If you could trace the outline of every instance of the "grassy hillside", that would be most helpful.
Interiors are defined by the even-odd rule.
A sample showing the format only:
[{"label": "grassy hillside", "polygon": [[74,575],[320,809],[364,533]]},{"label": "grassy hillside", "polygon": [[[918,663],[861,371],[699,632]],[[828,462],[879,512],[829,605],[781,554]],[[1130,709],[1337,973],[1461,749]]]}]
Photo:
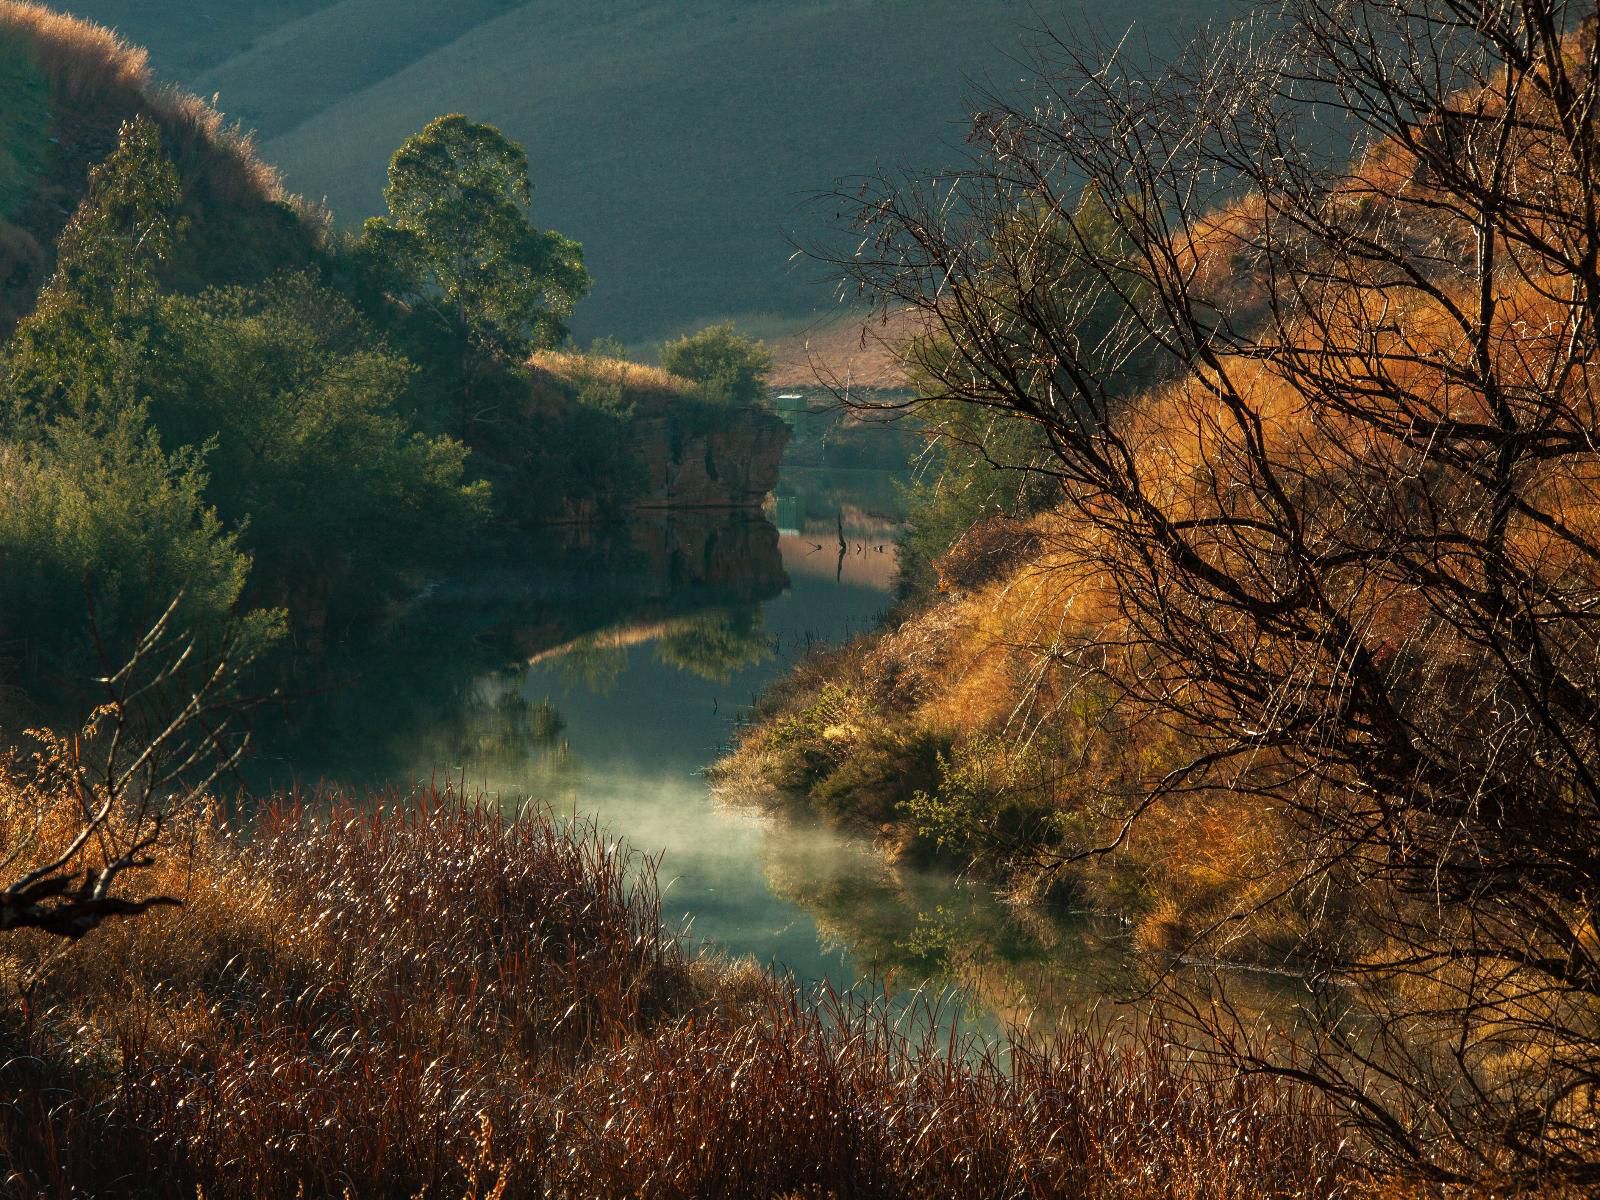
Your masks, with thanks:
[{"label": "grassy hillside", "polygon": [[143,52],[102,26],[65,17],[44,6],[0,0],[0,334],[26,310],[51,269],[55,239],[86,190],[88,171],[114,148],[122,122],[143,116],[160,127],[164,151],[178,169],[182,185],[181,216],[189,228],[182,250],[171,267],[172,283],[184,287],[255,280],[274,269],[304,264],[315,252],[323,233],[282,188],[278,175],[257,156],[251,141],[195,96],[157,85]]},{"label": "grassy hillside", "polygon": [[499,125],[529,146],[537,187],[536,218],[582,241],[598,286],[577,315],[580,337],[612,332],[630,341],[652,338],[717,317],[801,316],[829,304],[814,267],[791,265],[789,236],[812,239],[833,214],[807,201],[838,177],[887,165],[927,166],[951,162],[964,135],[963,78],[1005,84],[1041,16],[1063,26],[1137,23],[1157,41],[1198,24],[1223,5],[1133,0],[1111,15],[1083,0],[1040,8],[1024,0],[605,0],[578,6],[547,0],[287,0],[252,6],[80,0],[74,11],[113,23],[151,49],[156,63],[261,131],[266,156],[283,167],[287,184],[311,197],[327,196],[340,220],[351,224],[377,209],[386,158],[401,140],[439,112],[459,110]]},{"label": "grassy hillside", "polygon": [[31,59],[21,38],[0,36],[0,112],[5,112],[5,120],[0,125],[0,219],[4,217],[26,199],[48,160],[51,111],[48,84],[39,68]]}]

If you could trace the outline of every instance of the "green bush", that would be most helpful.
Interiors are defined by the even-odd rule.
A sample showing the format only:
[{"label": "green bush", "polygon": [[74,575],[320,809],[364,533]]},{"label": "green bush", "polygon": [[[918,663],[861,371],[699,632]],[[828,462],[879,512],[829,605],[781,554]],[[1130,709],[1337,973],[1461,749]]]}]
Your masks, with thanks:
[{"label": "green bush", "polygon": [[911,821],[918,834],[945,854],[974,862],[998,863],[1022,850],[1031,854],[1060,845],[1060,814],[1052,804],[1048,762],[1044,755],[1020,750],[1002,736],[977,735],[939,757],[937,784],[914,794],[899,805],[900,814]]},{"label": "green bush", "polygon": [[812,786],[810,796],[820,809],[834,818],[876,825],[894,821],[901,813],[901,806],[920,792],[938,787],[941,765],[951,746],[948,738],[924,729],[892,729],[871,731],[858,738],[835,768]]},{"label": "green bush", "polygon": [[698,332],[666,343],[661,350],[661,365],[668,371],[696,384],[699,396],[706,403],[727,407],[749,407],[759,405],[765,398],[767,381],[773,366],[773,359],[765,344],[739,333],[732,323],[709,326]]},{"label": "green bush", "polygon": [[[203,637],[219,632],[233,617],[251,562],[204,498],[207,480],[198,451],[164,452],[137,406],[111,416],[88,416],[57,422],[41,444],[0,446],[0,608],[8,633],[75,678],[94,663],[88,633],[91,604],[104,654],[118,662],[137,637],[181,594],[180,625]],[[278,621],[273,613],[257,613],[250,621],[253,641],[270,637]]]},{"label": "green bush", "polygon": [[280,278],[258,289],[221,289],[196,298],[170,297],[163,302],[158,340],[146,381],[156,423],[169,445],[208,446],[214,481],[208,494],[230,527],[241,531],[257,558],[263,585],[276,600],[298,594],[383,593],[406,571],[439,563],[459,545],[460,536],[488,515],[488,486],[465,481],[466,448],[451,438],[414,433],[399,410],[414,368],[376,339],[347,300],[304,273]]}]

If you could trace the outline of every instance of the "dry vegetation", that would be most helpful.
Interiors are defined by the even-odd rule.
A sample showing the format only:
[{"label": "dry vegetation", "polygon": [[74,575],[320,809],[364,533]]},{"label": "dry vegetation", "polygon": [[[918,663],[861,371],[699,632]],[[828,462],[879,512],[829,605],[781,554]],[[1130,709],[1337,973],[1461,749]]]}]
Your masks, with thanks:
[{"label": "dry vegetation", "polygon": [[[1014,1196],[1229,1198],[1350,1194],[1354,1177],[1325,1112],[1289,1086],[1246,1080],[1182,1056],[1151,1030],[991,1048],[948,1041],[937,1026],[835,997],[810,1005],[758,969],[697,959],[661,928],[653,867],[593,830],[530,808],[514,817],[446,791],[354,801],[335,794],[270,803],[241,837],[211,808],[196,805],[171,823],[168,850],[139,886],[185,903],[68,945],[30,932],[9,937],[0,960],[6,1002],[0,1078],[0,1167],[6,1196],[272,1197],[277,1196]],[[41,799],[12,774],[0,789],[0,840],[36,824]]]},{"label": "dry vegetation", "polygon": [[[1305,1071],[1267,1050],[1244,1053],[1240,1065],[1315,1081],[1383,1151],[1424,1177],[1517,1189],[1600,1183],[1600,960],[1595,951],[1596,605],[1600,590],[1600,493],[1595,466],[1596,136],[1600,21],[1563,3],[1296,0],[1283,33],[1258,22],[1148,76],[1063,43],[1030,106],[997,102],[974,123],[984,160],[949,188],[889,178],[866,189],[840,270],[891,313],[914,306],[937,334],[913,345],[932,415],[971,410],[1032,424],[1050,448],[1033,470],[1059,488],[1061,507],[1026,529],[980,528],[942,564],[946,593],[899,625],[802,672],[768,707],[728,768],[853,820],[894,825],[893,847],[973,861],[1022,898],[1054,898],[1067,889],[1137,921],[1137,942],[1154,956],[1219,956],[1299,970],[1320,998],[1317,1062]],[[1366,133],[1353,166],[1306,144],[1312,96],[1335,95]],[[1116,382],[1152,360],[1161,383],[1130,400]],[[1223,1019],[1176,997],[1177,1008],[1203,1026]],[[1218,178],[1237,199],[1210,207]]]},{"label": "dry vegetation", "polygon": [[621,358],[567,351],[542,350],[533,355],[529,364],[534,403],[560,403],[583,393],[612,397],[614,404],[641,406],[647,410],[654,410],[693,395],[693,384],[658,367]]},{"label": "dry vegetation", "polygon": [[914,331],[911,314],[904,313],[883,321],[864,322],[860,319],[837,319],[813,325],[804,331],[777,339],[772,346],[774,363],[771,380],[773,388],[811,390],[821,386],[842,392],[861,391],[898,391],[907,389],[911,380],[901,349]]}]

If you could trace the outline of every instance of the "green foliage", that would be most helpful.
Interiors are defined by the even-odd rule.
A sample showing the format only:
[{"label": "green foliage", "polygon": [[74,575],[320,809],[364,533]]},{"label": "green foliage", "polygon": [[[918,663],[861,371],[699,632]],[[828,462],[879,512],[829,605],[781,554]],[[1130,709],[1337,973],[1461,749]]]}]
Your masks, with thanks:
[{"label": "green foliage", "polygon": [[[153,125],[140,119],[123,125],[117,149],[91,175],[88,193],[61,238],[58,267],[37,308],[5,348],[0,425],[5,483],[0,502],[0,561],[6,563],[0,605],[9,632],[44,650],[53,660],[77,664],[87,657],[87,605],[92,601],[102,641],[113,658],[181,593],[180,620],[198,634],[218,631],[229,619],[243,589],[251,561],[206,498],[205,443],[165,451],[143,399],[152,318],[161,301],[155,274],[172,250],[178,184]],[[263,636],[274,619],[261,613],[253,621]]]},{"label": "green foliage", "polygon": [[860,718],[871,715],[864,699],[852,687],[831,681],[824,684],[805,702],[775,716],[767,727],[767,752],[763,757],[762,772],[769,784],[785,792],[804,795],[835,768],[849,748],[849,740]]},{"label": "green foliage", "polygon": [[720,406],[749,407],[763,402],[774,360],[764,343],[740,334],[731,322],[708,327],[696,333],[670,341],[661,348],[661,364],[666,370],[698,385],[699,397],[706,402]]},{"label": "green foliage", "polygon": [[628,393],[624,374],[616,365],[626,360],[619,343],[603,339],[594,343],[586,353],[578,357],[576,365],[567,379],[580,406],[625,423],[632,420],[636,411],[636,402]]},{"label": "green foliage", "polygon": [[657,644],[657,656],[664,663],[712,682],[726,683],[738,672],[766,661],[773,656],[772,637],[764,627],[762,610],[757,605],[698,614],[684,622]]},{"label": "green foliage", "polygon": [[614,515],[614,505],[642,492],[648,482],[644,467],[630,448],[630,426],[634,417],[633,405],[616,382],[595,378],[558,406],[543,407],[501,427],[496,445],[481,460],[490,464],[498,510],[510,521],[535,524],[560,516],[585,519]]},{"label": "green foliage", "polygon": [[389,217],[369,219],[357,248],[357,259],[380,289],[411,306],[427,308],[475,344],[514,358],[531,348],[557,345],[566,337],[566,318],[591,285],[578,244],[553,231],[539,232],[526,216],[532,195],[525,151],[493,127],[451,114],[436,119],[402,145],[392,159],[385,194]]},{"label": "green foliage", "polygon": [[41,306],[77,305],[112,319],[135,317],[155,294],[159,267],[171,257],[176,231],[173,215],[182,197],[178,172],[162,150],[160,132],[152,121],[142,117],[123,123],[117,146],[104,162],[91,170],[87,195],[58,240],[58,270],[41,298]]},{"label": "green foliage", "polygon": [[1061,839],[1060,813],[1053,805],[1045,757],[1015,746],[1010,739],[991,733],[972,736],[939,758],[937,786],[917,791],[900,805],[901,814],[910,819],[917,832],[944,853],[961,858],[999,861],[1020,850],[1033,852],[1058,845]]},{"label": "green foliage", "polygon": [[49,138],[52,119],[48,83],[21,39],[0,33],[0,187],[0,221],[14,215],[16,207],[28,198],[38,177],[48,162],[51,149]]},{"label": "green foliage", "polygon": [[258,289],[225,289],[194,298],[168,298],[163,307],[159,345],[146,380],[157,425],[171,445],[208,445],[214,480],[210,495],[231,527],[243,530],[274,600],[349,589],[381,593],[398,572],[437,562],[488,512],[488,485],[464,482],[465,448],[451,439],[414,434],[397,410],[414,369],[375,338],[348,301],[305,274],[284,277]]},{"label": "green foliage", "polygon": [[288,606],[301,627],[319,626],[337,606],[346,616],[373,610],[406,574],[440,561],[487,512],[487,485],[465,483],[466,448],[446,437],[417,434],[402,409],[415,369],[385,346],[348,301],[307,273],[190,296],[167,294],[159,279],[186,232],[175,218],[180,185],[154,125],[142,120],[124,124],[117,149],[93,174],[87,194],[61,240],[57,272],[0,357],[0,430],[15,478],[5,536],[10,577],[30,581],[6,597],[3,613],[14,631],[45,640],[70,640],[87,577],[105,626],[126,634],[162,610],[180,586],[185,594],[183,620],[198,632],[218,626],[243,601]]},{"label": "green foliage", "polygon": [[967,406],[931,402],[926,409],[931,423],[942,431],[921,471],[903,490],[908,519],[900,535],[897,589],[902,597],[926,595],[936,582],[935,564],[968,529],[984,519],[997,516],[1026,517],[1048,508],[1060,495],[1053,479],[1032,469],[1044,463],[1048,448],[1038,426],[1002,414],[981,414]]},{"label": "green foliage", "polygon": [[923,728],[875,728],[862,732],[836,766],[811,788],[811,799],[826,814],[876,826],[897,819],[902,805],[919,792],[936,786],[950,743],[948,737]]},{"label": "green foliage", "polygon": [[[917,409],[933,436],[924,469],[907,490],[908,523],[901,537],[899,591],[904,598],[928,594],[935,583],[935,564],[973,524],[992,516],[1026,518],[1054,504],[1061,492],[1048,467],[1053,459],[1042,425],[1009,411],[986,409],[942,398],[947,384],[980,367],[986,347],[966,345],[956,336],[927,337],[914,347],[918,389],[927,400]],[[994,313],[986,325],[1005,350],[1008,369],[1049,373],[1056,356],[1048,346],[1033,346],[1033,326],[1018,321],[1008,306],[1016,289],[1025,291],[1031,304],[1053,310],[1052,325],[1077,343],[1112,400],[1132,395],[1153,381],[1150,364],[1127,361],[1122,353],[1124,320],[1148,290],[1133,281],[1105,281],[1090,262],[1115,259],[1120,235],[1097,191],[1089,188],[1070,218],[1026,208],[991,233],[983,252],[999,264],[992,287],[981,278],[962,302]],[[1040,378],[1032,384],[1040,395],[1073,394],[1051,378]],[[1028,264],[1030,278],[1018,281],[1007,274],[1020,263]],[[1102,420],[1106,413],[1083,413],[1083,420]]]},{"label": "green foliage", "polygon": [[[251,563],[203,497],[207,481],[198,450],[164,453],[140,406],[130,403],[113,411],[61,418],[40,443],[0,446],[0,607],[7,635],[24,638],[61,670],[77,674],[88,657],[88,605],[92,603],[101,639],[113,659],[181,593],[181,625],[205,636],[231,620]],[[265,640],[278,622],[275,614],[258,613],[249,621],[254,641]]]},{"label": "green foliage", "polygon": [[87,194],[59,239],[57,266],[36,307],[6,344],[5,383],[10,403],[0,415],[13,431],[36,435],[51,418],[69,407],[69,396],[92,397],[98,389],[83,386],[93,380],[101,392],[113,388],[113,379],[138,369],[159,299],[158,271],[172,253],[179,188],[177,174],[161,150],[159,132],[151,122],[142,118],[123,124],[115,151],[91,172]]}]

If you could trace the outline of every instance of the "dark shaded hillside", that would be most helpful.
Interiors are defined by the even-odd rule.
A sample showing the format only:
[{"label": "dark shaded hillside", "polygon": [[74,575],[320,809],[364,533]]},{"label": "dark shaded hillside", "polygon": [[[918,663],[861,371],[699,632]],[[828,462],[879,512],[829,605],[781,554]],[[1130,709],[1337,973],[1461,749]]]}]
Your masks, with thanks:
[{"label": "dark shaded hillside", "polygon": [[179,215],[187,232],[173,261],[167,265],[168,283],[188,291],[208,285],[256,281],[276,270],[304,265],[318,255],[325,229],[282,189],[277,173],[258,158],[252,144],[198,97],[159,85],[149,71],[145,53],[101,27],[66,19],[42,6],[0,2],[0,336],[26,311],[53,268],[56,239],[85,192],[90,167],[111,153],[123,122],[146,117],[160,129],[164,151],[177,167],[182,191]]},{"label": "dark shaded hillside", "polygon": [[262,132],[265,153],[295,190],[327,199],[347,225],[378,209],[386,157],[401,140],[439,112],[459,110],[493,123],[527,145],[534,165],[536,219],[581,240],[598,284],[576,319],[580,337],[610,332],[639,341],[721,316],[778,318],[761,326],[770,333],[827,305],[829,295],[808,266],[790,267],[787,234],[813,235],[829,214],[807,207],[806,199],[838,177],[885,164],[949,163],[965,133],[962,77],[1001,84],[1018,73],[1028,29],[1045,19],[1064,29],[1089,20],[1109,28],[1135,22],[1157,42],[1186,32],[1224,6],[1136,0],[1109,10],[1080,0],[1042,4],[1006,0],[605,0],[577,5],[549,0],[287,0],[247,6],[216,0],[178,7],[151,0],[79,0],[74,11],[121,25],[128,36],[151,47],[154,61]]}]

